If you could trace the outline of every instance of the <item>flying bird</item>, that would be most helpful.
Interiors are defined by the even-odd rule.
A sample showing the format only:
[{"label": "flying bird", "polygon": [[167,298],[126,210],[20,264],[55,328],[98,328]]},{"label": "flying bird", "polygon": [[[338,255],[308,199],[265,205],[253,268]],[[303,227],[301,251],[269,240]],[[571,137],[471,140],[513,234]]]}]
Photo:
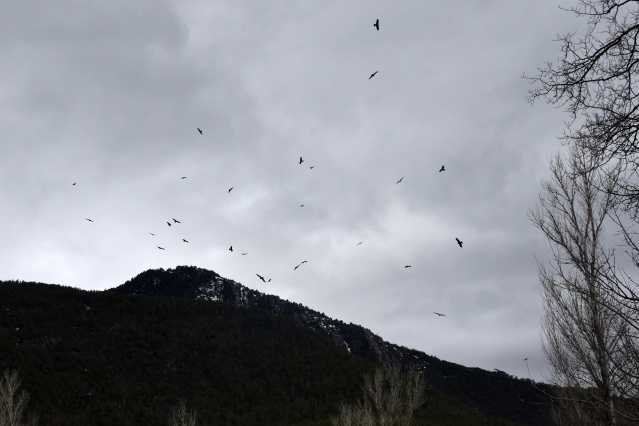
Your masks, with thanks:
[{"label": "flying bird", "polygon": [[300,265],[304,263],[305,263],[309,262],[305,260],[306,261],[302,261],[300,264]]},{"label": "flying bird", "polygon": [[71,184],[74,186],[77,184],[75,183]]},{"label": "flying bird", "polygon": [[399,184],[401,181],[402,183],[403,177],[398,181],[397,180],[396,184]]},{"label": "flying bird", "polygon": [[523,361],[527,361],[528,359],[528,358],[527,356],[524,360],[523,358]]},{"label": "flying bird", "polygon": [[231,191],[234,187],[231,187],[228,191],[227,193],[230,193]]},{"label": "flying bird", "polygon": [[379,30],[379,19],[377,19],[374,25],[374,26],[377,30],[378,32]]},{"label": "flying bird", "polygon": [[230,246],[229,251],[233,252],[233,250],[232,246]]},{"label": "flying bird", "polygon": [[181,223],[181,222],[173,218],[171,219],[176,223]]},{"label": "flying bird", "polygon": [[301,206],[300,204],[300,207],[304,207],[303,203]]},{"label": "flying bird", "polygon": [[188,177],[185,176],[183,177],[181,177],[181,179],[185,179]]},{"label": "flying bird", "polygon": [[149,232],[150,235],[155,236],[155,234]]},{"label": "flying bird", "polygon": [[357,246],[361,245],[364,241],[362,241],[358,243]]},{"label": "flying bird", "polygon": [[190,242],[184,239],[182,240],[187,243]]},{"label": "flying bird", "polygon": [[300,157],[299,164],[302,164],[304,160],[302,159],[304,158]]},{"label": "flying bird", "polygon": [[247,255],[249,253],[243,253],[240,255]]},{"label": "flying bird", "polygon": [[270,282],[272,280],[270,279],[267,281]]},{"label": "flying bird", "polygon": [[435,314],[441,317],[442,316],[447,316],[444,314],[439,313],[435,312],[432,312]]},{"label": "flying bird", "polygon": [[462,244],[464,243],[457,238],[455,238],[457,242],[460,247],[461,248],[462,248]]},{"label": "flying bird", "polygon": [[443,165],[439,171],[440,172],[445,171],[445,166]]},{"label": "flying bird", "polygon": [[94,222],[94,221],[88,218],[85,218],[87,221]]},{"label": "flying bird", "polygon": [[369,80],[373,78],[378,72],[379,71],[375,71],[369,78]]},{"label": "flying bird", "polygon": [[312,169],[317,166],[311,166],[310,169]]},{"label": "flying bird", "polygon": [[256,274],[258,277],[259,278],[264,282],[266,283],[266,282],[263,276],[262,276],[258,274]]},{"label": "flying bird", "polygon": [[171,223],[167,221],[167,223],[169,227],[172,226]]},{"label": "flying bird", "polygon": [[163,247],[157,246],[158,249],[165,250]]},{"label": "flying bird", "polygon": [[409,265],[406,265],[405,268],[410,268],[413,266]]},{"label": "flying bird", "polygon": [[301,265],[302,264],[296,266],[295,265],[294,270],[298,269]]},{"label": "flying bird", "polygon": [[202,130],[199,128],[196,129],[198,130],[200,134],[203,134]]}]

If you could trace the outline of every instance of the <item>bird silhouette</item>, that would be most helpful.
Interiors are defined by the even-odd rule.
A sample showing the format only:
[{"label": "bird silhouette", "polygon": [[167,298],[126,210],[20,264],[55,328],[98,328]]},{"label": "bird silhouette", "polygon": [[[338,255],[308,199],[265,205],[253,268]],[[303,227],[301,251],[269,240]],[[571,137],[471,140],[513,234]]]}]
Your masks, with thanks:
[{"label": "bird silhouette", "polygon": [[528,356],[527,358],[523,359],[523,361],[527,361],[528,360]]},{"label": "bird silhouette", "polygon": [[377,30],[378,32],[379,30],[379,19],[377,19],[374,25],[374,26]]},{"label": "bird silhouette", "polygon": [[298,269],[300,266],[301,265],[298,265],[294,267],[294,270]]},{"label": "bird silhouette", "polygon": [[88,221],[92,222],[94,221],[88,218],[84,218]]},{"label": "bird silhouette", "polygon": [[190,242],[184,239],[182,240],[187,243]]},{"label": "bird silhouette", "polygon": [[455,238],[457,242],[460,247],[461,248],[462,248],[462,244],[464,243],[457,238]]},{"label": "bird silhouette", "polygon": [[202,130],[199,128],[196,129],[198,130],[200,134],[203,134]]},{"label": "bird silhouette", "polygon": [[362,241],[358,243],[357,246],[361,245],[364,241]]},{"label": "bird silhouette", "polygon": [[231,191],[234,187],[231,187],[228,191],[227,193],[230,193]]},{"label": "bird silhouette", "polygon": [[149,232],[150,235],[155,236],[155,234]]},{"label": "bird silhouette", "polygon": [[247,255],[249,253],[243,253],[240,255]]},{"label": "bird silhouette", "polygon": [[312,169],[317,166],[311,166],[310,169]]},{"label": "bird silhouette", "polygon": [[405,268],[410,268],[413,266],[409,265],[406,265]]},{"label": "bird silhouette", "polygon": [[264,282],[266,283],[266,282],[263,276],[262,276],[258,274],[256,274],[258,277],[259,278]]},{"label": "bird silhouette", "polygon": [[268,282],[271,282],[271,279],[269,279]]},{"label": "bird silhouette", "polygon": [[163,247],[157,246],[158,249],[165,250]]},{"label": "bird silhouette", "polygon": [[443,165],[439,171],[440,172],[445,171],[445,166]]},{"label": "bird silhouette", "polygon": [[74,186],[77,184],[75,183],[71,184]]},{"label": "bird silhouette", "polygon": [[183,177],[181,177],[181,179],[185,179],[188,177],[185,176]]},{"label": "bird silhouette", "polygon": [[302,164],[304,161],[302,157],[300,157],[299,164]]},{"label": "bird silhouette", "polygon": [[300,207],[304,207],[303,203],[301,206],[300,204]]},{"label": "bird silhouette", "polygon": [[229,251],[233,252],[232,244],[229,249]]},{"label": "bird silhouette", "polygon": [[169,227],[172,226],[170,222],[167,221],[167,224]]},{"label": "bird silhouette", "polygon": [[441,317],[442,316],[447,316],[444,314],[439,313],[435,312],[432,312],[435,314]]},{"label": "bird silhouette", "polygon": [[181,222],[173,218],[171,219],[176,223],[181,223]]},{"label": "bird silhouette", "polygon": [[302,261],[300,264],[300,265],[304,263],[305,263],[309,262],[305,260],[306,261]]},{"label": "bird silhouette", "polygon": [[379,71],[375,71],[369,78],[369,80],[373,78],[378,72]]},{"label": "bird silhouette", "polygon": [[396,184],[400,183],[401,181],[402,183],[403,177],[398,181],[397,180]]}]

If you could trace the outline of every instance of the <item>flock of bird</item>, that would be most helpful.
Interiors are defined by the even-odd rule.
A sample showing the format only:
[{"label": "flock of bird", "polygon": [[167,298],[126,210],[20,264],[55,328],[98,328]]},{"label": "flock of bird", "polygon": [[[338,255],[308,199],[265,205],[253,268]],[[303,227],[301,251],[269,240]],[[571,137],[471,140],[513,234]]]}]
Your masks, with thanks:
[{"label": "flock of bird", "polygon": [[[166,222],[169,227],[175,224],[181,224],[181,222],[174,218],[172,218],[173,224],[169,221]],[[264,276],[257,274],[256,275],[259,279],[265,283],[270,282],[271,279],[266,280]],[[377,19],[373,25],[378,32],[380,30],[379,19]],[[306,259],[294,267],[296,271],[302,264],[307,263]],[[463,242],[456,238],[455,239],[461,249]],[[369,80],[378,74],[378,71],[376,71],[370,75]],[[299,158],[299,165],[305,162],[301,155]],[[439,171],[440,173],[446,171],[443,164]],[[436,312],[432,312],[440,317],[447,315]],[[203,135],[203,130],[199,128],[196,128],[200,135]],[[397,184],[401,183],[405,177],[401,177],[396,183]],[[155,246],[160,250],[167,250],[159,245]],[[227,192],[228,195],[235,187],[230,187]],[[233,246],[231,245],[228,250],[233,253]],[[185,243],[190,242],[184,238],[181,239]],[[84,218],[90,222],[95,222],[89,218]],[[356,246],[360,246],[364,241],[360,241]],[[188,176],[183,176],[180,180],[186,179]],[[411,268],[411,265],[405,265],[405,268]],[[148,232],[152,236],[156,236],[154,233]],[[316,166],[310,166],[310,169],[314,169]],[[299,206],[304,208],[304,203]],[[246,252],[241,255],[248,255]],[[75,186],[76,182],[71,185]]]}]

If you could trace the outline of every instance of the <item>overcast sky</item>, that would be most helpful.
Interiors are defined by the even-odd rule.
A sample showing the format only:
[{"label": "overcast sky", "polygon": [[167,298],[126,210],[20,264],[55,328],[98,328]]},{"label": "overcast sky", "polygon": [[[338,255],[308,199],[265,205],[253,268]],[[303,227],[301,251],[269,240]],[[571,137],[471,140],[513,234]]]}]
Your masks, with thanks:
[{"label": "overcast sky", "polygon": [[[585,24],[550,1],[485,0],[481,2],[367,1],[135,1],[81,2],[9,1],[0,6],[0,223],[0,279],[20,279],[99,290],[118,286],[146,269],[192,265],[211,270],[251,288],[304,304],[334,318],[368,327],[384,339],[453,362],[528,377],[523,358],[528,357],[531,377],[540,381],[547,368],[540,348],[541,299],[535,257],[547,259],[549,250],[544,237],[525,216],[537,201],[541,179],[549,179],[548,158],[562,148],[558,140],[568,115],[542,101],[530,106],[525,99],[531,83],[521,78],[559,55],[560,44],[552,40]],[[264,285],[254,274],[273,279]]]}]

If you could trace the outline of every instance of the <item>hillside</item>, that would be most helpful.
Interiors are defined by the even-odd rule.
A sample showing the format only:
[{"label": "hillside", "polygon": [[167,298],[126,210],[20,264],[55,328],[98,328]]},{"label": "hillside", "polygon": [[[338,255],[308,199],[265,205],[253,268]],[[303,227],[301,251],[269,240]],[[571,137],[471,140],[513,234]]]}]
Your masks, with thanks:
[{"label": "hillside", "polygon": [[417,414],[414,424],[460,425],[483,424],[549,425],[548,406],[531,382],[502,374],[464,367],[385,342],[363,327],[334,320],[303,306],[245,288],[210,271],[191,267],[180,267],[173,270],[148,270],[125,284],[105,292],[93,292],[54,285],[10,282],[0,282],[0,368],[17,368],[31,397],[30,407],[39,411],[42,425],[115,425],[166,424],[169,407],[183,397],[198,411],[199,425],[326,425],[341,401],[351,402],[359,397],[363,374],[372,371],[379,362],[399,362],[422,370],[429,381],[428,401]]}]

